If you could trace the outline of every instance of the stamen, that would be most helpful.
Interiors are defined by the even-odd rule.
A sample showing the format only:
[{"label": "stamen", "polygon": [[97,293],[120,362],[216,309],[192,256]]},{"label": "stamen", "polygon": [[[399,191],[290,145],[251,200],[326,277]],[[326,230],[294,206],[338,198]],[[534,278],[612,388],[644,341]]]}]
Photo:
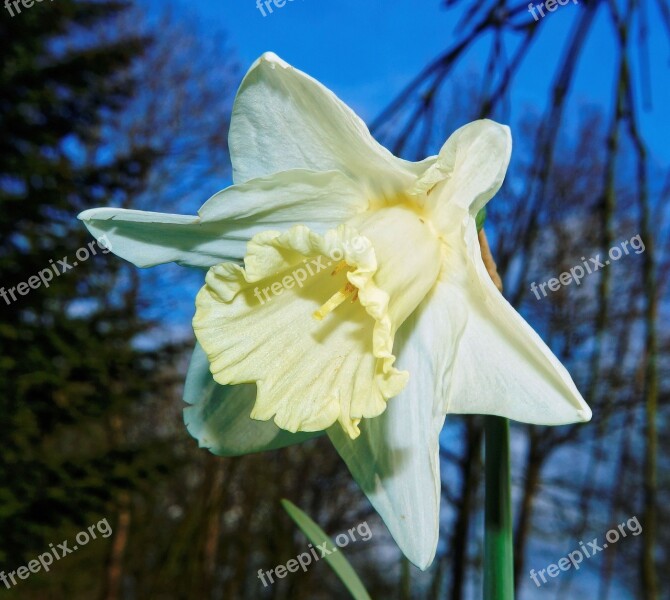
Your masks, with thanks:
[{"label": "stamen", "polygon": [[346,269],[351,269],[350,265],[349,265],[344,261],[340,261],[336,266],[334,270],[331,272],[331,276],[333,276]]},{"label": "stamen", "polygon": [[319,309],[313,313],[313,317],[320,321],[324,319],[326,315],[327,315],[335,309],[347,299],[350,295],[354,295],[352,302],[356,300],[358,295],[358,289],[349,282],[345,286],[339,290],[327,301]]}]

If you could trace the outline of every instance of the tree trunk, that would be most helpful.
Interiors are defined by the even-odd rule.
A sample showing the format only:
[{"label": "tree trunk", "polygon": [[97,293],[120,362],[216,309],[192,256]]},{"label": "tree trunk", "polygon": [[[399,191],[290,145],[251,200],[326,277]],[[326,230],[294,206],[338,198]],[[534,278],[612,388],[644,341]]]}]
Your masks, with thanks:
[{"label": "tree trunk", "polygon": [[131,518],[130,507],[130,494],[127,492],[121,492],[119,499],[119,507],[116,524],[114,530],[111,548],[107,563],[105,585],[103,595],[103,600],[118,600],[121,596],[121,585],[123,573],[123,560],[128,541]]},{"label": "tree trunk", "polygon": [[657,460],[658,442],[657,419],[658,396],[657,347],[658,346],[656,329],[658,308],[653,246],[648,225],[648,207],[643,206],[643,222],[642,229],[646,245],[645,259],[643,265],[643,274],[644,284],[647,295],[647,304],[645,314],[646,337],[645,394],[646,440],[644,472],[644,508],[642,516],[642,538],[641,575],[643,596],[648,600],[657,600],[659,596],[658,581],[655,563],[655,544],[657,528]]},{"label": "tree trunk", "polygon": [[479,466],[481,461],[482,435],[483,430],[480,421],[468,420],[466,424],[467,430],[467,447],[462,468],[463,478],[463,489],[459,506],[459,511],[451,543],[451,550],[450,555],[452,559],[450,600],[462,600],[464,596],[464,586],[467,579],[468,535],[472,513],[472,507],[476,494],[478,484]]},{"label": "tree trunk", "polygon": [[220,537],[221,533],[222,503],[224,492],[224,483],[225,462],[217,456],[207,455],[207,476],[205,480],[205,514],[203,534],[203,552],[202,575],[200,583],[202,599],[211,598],[215,583],[214,579],[216,572]]},{"label": "tree trunk", "polygon": [[533,503],[540,479],[541,472],[544,461],[537,450],[537,439],[535,429],[532,425],[529,429],[529,443],[525,468],[525,483],[521,500],[517,525],[514,542],[514,555],[515,559],[514,572],[515,589],[519,589],[519,581],[525,565],[525,547],[530,533],[533,509]]}]

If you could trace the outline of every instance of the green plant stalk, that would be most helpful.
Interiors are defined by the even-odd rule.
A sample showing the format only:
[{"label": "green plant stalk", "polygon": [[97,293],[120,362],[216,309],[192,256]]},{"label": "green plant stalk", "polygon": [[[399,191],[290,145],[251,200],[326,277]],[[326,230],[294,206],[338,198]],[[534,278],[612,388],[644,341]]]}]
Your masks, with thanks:
[{"label": "green plant stalk", "polygon": [[483,593],[484,600],[514,600],[513,555],[513,535],[511,502],[509,424],[507,419],[495,416],[485,416],[485,529]]},{"label": "green plant stalk", "polygon": [[325,556],[325,560],[344,584],[355,600],[372,600],[359,577],[345,557],[343,552],[338,552],[338,548],[319,526],[305,513],[287,499],[282,499],[281,504],[288,514],[313,544],[320,545],[331,552]]}]

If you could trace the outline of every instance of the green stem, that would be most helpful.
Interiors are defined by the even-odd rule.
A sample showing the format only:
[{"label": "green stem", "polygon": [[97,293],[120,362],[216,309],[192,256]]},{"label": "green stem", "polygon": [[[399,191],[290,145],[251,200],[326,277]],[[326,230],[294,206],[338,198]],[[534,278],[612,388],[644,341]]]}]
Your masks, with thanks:
[{"label": "green stem", "polygon": [[514,600],[513,565],[513,535],[511,505],[509,423],[507,419],[494,416],[485,416],[485,536],[484,559],[484,600]]},{"label": "green stem", "polygon": [[411,600],[411,582],[410,563],[408,559],[403,556],[401,560],[401,581],[400,598],[403,600]]}]

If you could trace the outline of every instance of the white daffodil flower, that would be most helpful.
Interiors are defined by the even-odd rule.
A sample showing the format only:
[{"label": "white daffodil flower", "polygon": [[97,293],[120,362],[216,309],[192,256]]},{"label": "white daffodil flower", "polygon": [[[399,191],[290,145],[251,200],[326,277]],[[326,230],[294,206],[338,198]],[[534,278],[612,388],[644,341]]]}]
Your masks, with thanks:
[{"label": "white daffodil flower", "polygon": [[185,385],[185,420],[191,434],[215,454],[236,455],[285,446],[326,432],[407,557],[423,570],[432,562],[438,542],[440,493],[439,436],[446,413],[477,413],[498,415],[528,423],[554,425],[590,420],[591,413],[565,368],[495,287],[482,261],[474,216],[501,187],[511,154],[510,129],[488,120],[475,121],[454,132],[437,155],[415,164],[395,157],[375,141],[362,121],[328,89],[269,52],[254,64],[242,82],[234,104],[229,139],[235,185],[215,194],[194,217],[109,208],[87,210],[79,216],[94,236],[106,235],[115,253],[142,268],[171,261],[187,266],[209,268],[205,285],[198,295],[193,325],[198,340]]}]

